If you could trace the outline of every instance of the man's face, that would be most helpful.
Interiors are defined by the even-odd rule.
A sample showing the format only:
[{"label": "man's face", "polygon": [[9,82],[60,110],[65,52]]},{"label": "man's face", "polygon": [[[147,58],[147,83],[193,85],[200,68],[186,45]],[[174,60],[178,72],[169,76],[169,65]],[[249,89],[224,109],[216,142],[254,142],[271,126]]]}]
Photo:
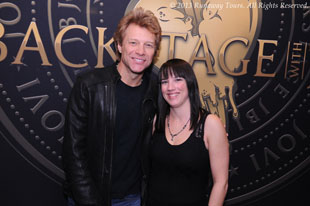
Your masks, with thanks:
[{"label": "man's face", "polygon": [[130,24],[124,34],[124,38],[122,44],[123,45],[118,45],[118,50],[120,51],[121,55],[120,65],[125,66],[127,72],[135,74],[141,74],[152,62],[155,52],[156,47],[155,42],[155,35],[145,28],[143,28],[135,24]]}]

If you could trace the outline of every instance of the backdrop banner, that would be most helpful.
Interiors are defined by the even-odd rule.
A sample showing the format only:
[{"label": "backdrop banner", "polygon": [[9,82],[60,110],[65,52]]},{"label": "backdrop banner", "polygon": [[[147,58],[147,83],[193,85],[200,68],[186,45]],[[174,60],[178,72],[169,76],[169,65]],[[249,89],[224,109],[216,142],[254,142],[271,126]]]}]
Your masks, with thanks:
[{"label": "backdrop banner", "polygon": [[[204,107],[218,115],[226,126],[231,147],[230,176],[226,205],[241,205],[257,202],[266,196],[286,186],[308,170],[310,163],[310,68],[310,3],[302,0],[119,0],[27,0],[21,1],[5,0],[0,2],[0,137],[3,143],[0,147],[0,156],[6,156],[4,147],[8,145],[23,161],[60,190],[64,177],[62,166],[62,146],[66,104],[72,87],[77,75],[91,69],[102,69],[116,60],[114,42],[112,37],[120,18],[136,7],[142,7],[152,11],[159,20],[162,30],[162,43],[154,67],[159,68],[163,62],[174,57],[184,59],[192,65],[198,80],[201,97]],[[39,180],[32,176],[34,182]],[[64,198],[59,193],[59,199]]]}]

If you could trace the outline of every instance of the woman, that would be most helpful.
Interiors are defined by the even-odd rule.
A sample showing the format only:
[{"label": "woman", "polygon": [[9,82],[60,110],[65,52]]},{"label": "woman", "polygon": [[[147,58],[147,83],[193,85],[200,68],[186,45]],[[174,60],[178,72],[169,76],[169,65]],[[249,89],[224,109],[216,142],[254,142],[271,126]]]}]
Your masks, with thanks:
[{"label": "woman", "polygon": [[[148,190],[148,206],[218,206],[223,205],[227,190],[228,182],[229,146],[225,129],[221,121],[216,115],[210,114],[201,107],[197,80],[191,66],[187,62],[180,59],[172,59],[163,64],[160,69],[159,76],[160,86],[158,100],[158,114],[155,121],[153,138],[150,152],[151,162],[151,169]],[[210,194],[208,193],[210,185],[212,186]],[[212,181],[210,181],[210,175],[212,175]]]}]

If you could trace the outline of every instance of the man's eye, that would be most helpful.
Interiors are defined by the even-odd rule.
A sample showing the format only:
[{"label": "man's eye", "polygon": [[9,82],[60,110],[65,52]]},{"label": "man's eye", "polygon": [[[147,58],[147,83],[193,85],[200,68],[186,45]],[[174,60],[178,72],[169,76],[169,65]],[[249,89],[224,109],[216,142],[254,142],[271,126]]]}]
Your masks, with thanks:
[{"label": "man's eye", "polygon": [[146,44],[145,46],[148,48],[154,48],[154,45],[152,44]]},{"label": "man's eye", "polygon": [[136,45],[138,43],[134,41],[130,41],[129,44],[134,45]]}]

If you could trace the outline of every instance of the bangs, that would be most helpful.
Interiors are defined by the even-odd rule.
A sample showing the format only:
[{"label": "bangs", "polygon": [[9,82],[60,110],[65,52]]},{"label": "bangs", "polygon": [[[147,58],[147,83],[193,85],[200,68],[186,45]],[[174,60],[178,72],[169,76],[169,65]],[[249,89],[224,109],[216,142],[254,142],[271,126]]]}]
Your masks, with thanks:
[{"label": "bangs", "polygon": [[177,68],[170,66],[166,66],[168,67],[163,67],[160,71],[159,77],[161,82],[161,80],[164,80],[169,78],[169,76],[180,77],[185,78],[185,73],[183,69]]},{"label": "bangs", "polygon": [[162,91],[163,83],[169,79],[169,77],[183,78],[186,82],[190,104],[190,109],[191,113],[190,120],[190,128],[194,130],[198,126],[199,118],[201,115],[202,108],[199,91],[198,84],[194,71],[192,67],[189,63],[184,60],[174,58],[176,59],[171,59],[161,65],[158,76],[159,83],[158,81],[158,118],[156,121],[156,128],[160,131],[165,131],[166,118],[170,111],[170,106],[164,98]]}]

